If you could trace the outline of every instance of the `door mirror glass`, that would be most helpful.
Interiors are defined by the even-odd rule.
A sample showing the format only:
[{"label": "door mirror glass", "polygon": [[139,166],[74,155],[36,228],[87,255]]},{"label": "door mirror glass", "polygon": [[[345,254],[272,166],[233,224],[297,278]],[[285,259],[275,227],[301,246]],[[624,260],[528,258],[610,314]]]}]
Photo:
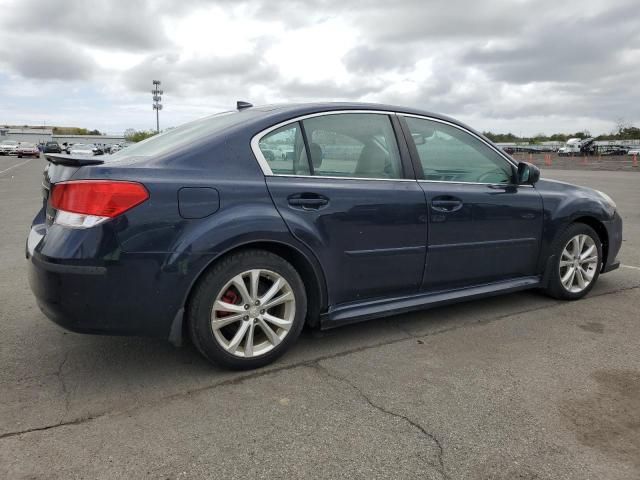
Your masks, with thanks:
[{"label": "door mirror glass", "polygon": [[526,162],[520,162],[518,165],[518,184],[528,184],[533,185],[539,180],[540,176],[540,170],[536,166]]}]

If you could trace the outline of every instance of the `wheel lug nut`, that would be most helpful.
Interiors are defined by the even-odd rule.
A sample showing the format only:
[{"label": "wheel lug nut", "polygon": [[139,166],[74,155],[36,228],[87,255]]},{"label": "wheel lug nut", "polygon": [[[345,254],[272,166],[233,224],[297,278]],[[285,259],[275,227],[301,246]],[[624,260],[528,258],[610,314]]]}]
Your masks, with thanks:
[{"label": "wheel lug nut", "polygon": [[260,313],[261,315],[265,314],[265,310],[263,309],[264,310],[260,310]]},{"label": "wheel lug nut", "polygon": [[249,318],[248,314],[247,316],[246,314],[243,318],[244,320],[248,320]]},{"label": "wheel lug nut", "polygon": [[245,310],[248,310],[250,308],[249,304],[245,304],[244,307]]},{"label": "wheel lug nut", "polygon": [[256,306],[260,305],[260,301],[258,300],[256,300],[255,303]]}]

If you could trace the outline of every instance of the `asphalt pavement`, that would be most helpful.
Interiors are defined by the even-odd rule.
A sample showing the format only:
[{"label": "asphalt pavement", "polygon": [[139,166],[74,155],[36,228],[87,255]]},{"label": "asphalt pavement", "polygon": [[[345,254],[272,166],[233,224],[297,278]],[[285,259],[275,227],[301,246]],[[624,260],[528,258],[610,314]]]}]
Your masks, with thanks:
[{"label": "asphalt pavement", "polygon": [[274,365],[254,372],[228,372],[208,365],[190,345],[180,349],[158,340],[82,335],[66,332],[46,319],[37,307],[27,284],[24,244],[31,219],[38,209],[43,161],[0,156],[0,478],[163,478],[270,478],[640,479],[640,173],[626,172],[548,170],[542,175],[602,189],[615,199],[625,223],[621,269],[603,276],[586,300],[562,303],[535,292],[524,292],[378,320],[318,334],[306,330],[297,346]]}]

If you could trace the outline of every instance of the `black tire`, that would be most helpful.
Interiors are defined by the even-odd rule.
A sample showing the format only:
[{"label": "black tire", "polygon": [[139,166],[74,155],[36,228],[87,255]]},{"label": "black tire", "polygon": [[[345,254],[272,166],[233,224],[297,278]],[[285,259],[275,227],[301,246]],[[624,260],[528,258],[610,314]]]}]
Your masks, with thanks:
[{"label": "black tire", "polygon": [[[551,248],[551,251],[554,258],[550,265],[551,271],[547,273],[548,277],[548,285],[544,290],[546,294],[554,298],[562,300],[577,300],[586,296],[597,282],[602,265],[602,245],[599,236],[592,227],[582,223],[575,223],[568,226],[555,240]],[[581,234],[588,235],[594,242],[597,250],[598,260],[594,275],[588,286],[579,292],[571,292],[563,285],[560,276],[560,263],[562,252],[569,241],[574,237]]]},{"label": "black tire", "polygon": [[[301,277],[292,265],[282,258],[270,252],[262,250],[245,250],[228,256],[213,265],[198,282],[194,289],[187,307],[187,319],[191,340],[201,354],[211,362],[231,369],[240,370],[259,368],[272,362],[282,355],[295,343],[303,328],[306,316],[307,302],[305,287]],[[215,338],[211,324],[211,315],[214,302],[224,286],[235,276],[252,269],[262,269],[274,272],[281,276],[288,282],[295,297],[295,313],[292,325],[283,340],[271,350],[259,356],[248,358],[238,357],[226,351]]]}]

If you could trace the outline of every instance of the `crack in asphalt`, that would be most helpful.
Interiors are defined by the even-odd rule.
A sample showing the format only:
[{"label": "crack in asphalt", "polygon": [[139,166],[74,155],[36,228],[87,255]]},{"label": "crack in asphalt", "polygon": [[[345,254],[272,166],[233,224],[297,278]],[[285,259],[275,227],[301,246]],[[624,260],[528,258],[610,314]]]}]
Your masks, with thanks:
[{"label": "crack in asphalt", "polygon": [[63,369],[70,355],[70,351],[67,351],[56,372],[56,375],[61,385],[62,390],[64,394],[65,407],[65,411],[62,416],[61,421],[65,418],[70,408],[70,396],[63,373]]},{"label": "crack in asphalt", "polygon": [[376,403],[360,388],[346,378],[338,375],[332,372],[326,367],[321,365],[320,361],[316,361],[308,366],[321,372],[326,376],[346,385],[356,392],[370,407],[382,413],[404,421],[417,430],[423,435],[435,444],[438,452],[436,456],[437,461],[437,465],[434,465],[433,462],[427,461],[428,465],[436,469],[443,479],[449,479],[444,463],[444,450],[441,442],[434,434],[427,431],[423,426],[404,415],[390,410]]},{"label": "crack in asphalt", "polygon": [[[277,373],[291,370],[302,367],[311,367],[321,361],[339,358],[369,350],[394,344],[413,339],[420,339],[438,335],[464,328],[468,328],[488,324],[521,314],[559,307],[567,303],[557,301],[552,304],[493,317],[437,330],[423,334],[416,335],[399,328],[407,337],[393,339],[359,347],[299,362],[277,367],[269,367],[236,377],[200,387],[172,394],[123,410],[115,409],[49,425],[0,434],[0,440],[30,433],[44,431],[60,427],[78,425],[111,415],[127,413],[161,403],[198,394],[202,392],[216,389],[221,387],[240,384],[250,380]],[[635,289],[639,289],[640,285],[636,285],[598,294],[592,295],[586,299],[616,294]]]}]

